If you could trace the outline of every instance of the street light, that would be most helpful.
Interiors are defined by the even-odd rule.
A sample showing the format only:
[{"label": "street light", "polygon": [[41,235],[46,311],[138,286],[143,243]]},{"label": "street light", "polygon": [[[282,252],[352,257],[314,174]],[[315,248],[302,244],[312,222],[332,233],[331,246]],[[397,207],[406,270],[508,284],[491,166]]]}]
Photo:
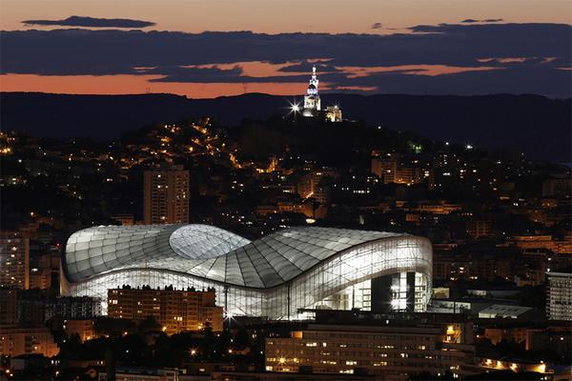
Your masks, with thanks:
[{"label": "street light", "polygon": [[300,104],[298,103],[290,103],[290,112],[291,114],[292,112],[294,121],[296,121],[297,117],[297,115],[301,110]]}]

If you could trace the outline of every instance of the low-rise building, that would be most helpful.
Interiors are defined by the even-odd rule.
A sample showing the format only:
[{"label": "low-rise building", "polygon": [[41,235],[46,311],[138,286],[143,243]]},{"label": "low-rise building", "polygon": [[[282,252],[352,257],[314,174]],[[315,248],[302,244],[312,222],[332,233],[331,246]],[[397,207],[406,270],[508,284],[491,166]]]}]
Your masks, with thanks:
[{"label": "low-rise building", "polygon": [[373,152],[371,162],[371,173],[375,174],[384,184],[392,184],[390,183],[409,185],[417,184],[428,180],[432,182],[432,172],[430,168],[422,167],[418,165],[414,165],[406,160],[402,160],[401,155],[395,154],[388,154],[382,155],[378,152]]},{"label": "low-rise building", "polygon": [[483,336],[489,340],[494,345],[498,345],[501,341],[514,342],[522,345],[525,350],[530,351],[542,351],[553,350],[560,354],[565,358],[569,356],[572,351],[572,323],[568,322],[532,321],[508,321],[505,319],[499,319],[487,324],[482,321],[478,323],[484,328]]},{"label": "low-rise building", "polygon": [[145,287],[136,289],[124,287],[108,290],[108,317],[136,320],[143,320],[150,316],[155,318],[167,334],[172,334],[184,331],[193,331],[203,329],[208,323],[214,331],[221,331],[223,326],[223,309],[215,305],[216,297],[214,288],[206,291],[197,291],[193,289],[183,290],[176,290],[171,287],[161,290]]},{"label": "low-rise building", "polygon": [[19,327],[4,327],[0,329],[0,355],[17,356],[27,354],[41,354],[46,357],[51,357],[58,354],[59,349],[52,335],[48,329],[44,327],[21,328]]},{"label": "low-rise building", "polygon": [[372,374],[378,379],[405,380],[411,375],[428,372],[436,376],[451,372],[457,377],[477,372],[474,367],[475,355],[472,337],[470,323],[432,324],[427,325],[421,324],[394,324],[387,320],[385,325],[378,326],[310,324],[306,329],[292,332],[290,338],[267,338],[265,344],[266,370],[276,372],[310,372],[320,374]]},{"label": "low-rise building", "polygon": [[179,371],[175,369],[155,368],[137,367],[134,366],[130,367],[120,367],[116,369],[115,373],[112,377],[106,372],[100,372],[98,375],[98,381],[116,380],[127,381],[179,381]]},{"label": "low-rise building", "polygon": [[77,297],[61,296],[47,302],[46,311],[47,318],[54,316],[59,316],[66,319],[90,319],[102,315],[101,300],[97,298],[86,296]]},{"label": "low-rise building", "polygon": [[525,250],[532,249],[541,249],[554,250],[555,246],[555,243],[552,236],[548,235],[525,235],[521,236],[516,236],[512,237],[513,239],[514,245],[521,249]]},{"label": "low-rise building", "polygon": [[467,253],[453,254],[449,252],[444,252],[436,251],[433,262],[433,275],[434,279],[449,280],[493,280],[498,278],[502,278],[506,280],[511,279],[514,275],[514,260],[512,255],[501,253]]},{"label": "low-rise building", "polygon": [[520,319],[534,317],[535,312],[533,308],[529,307],[512,305],[505,305],[493,304],[483,309],[478,312],[478,318],[503,318]]},{"label": "low-rise building", "polygon": [[67,335],[69,336],[77,334],[82,342],[95,338],[96,334],[94,325],[94,321],[91,319],[85,319],[77,320],[71,319],[69,320],[64,320],[64,325],[63,327]]},{"label": "low-rise building", "polygon": [[480,366],[485,369],[492,370],[500,371],[505,370],[509,370],[516,373],[527,372],[534,372],[539,373],[543,375],[548,375],[553,373],[551,370],[547,369],[547,365],[542,361],[529,362],[516,359],[504,358],[500,359],[490,358],[480,358]]}]

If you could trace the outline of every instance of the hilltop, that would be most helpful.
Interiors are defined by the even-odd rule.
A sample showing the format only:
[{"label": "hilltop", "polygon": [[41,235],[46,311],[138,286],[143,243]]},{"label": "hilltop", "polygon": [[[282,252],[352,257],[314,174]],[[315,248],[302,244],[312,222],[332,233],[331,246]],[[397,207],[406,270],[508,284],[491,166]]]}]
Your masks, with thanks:
[{"label": "hilltop", "polygon": [[[569,162],[571,153],[571,99],[559,100],[536,95],[509,95],[505,94],[474,96],[321,94],[324,104],[336,103],[342,107],[345,117],[383,126],[392,130],[412,131],[431,138],[492,148],[500,148],[525,152],[533,158],[559,162]],[[99,140],[117,137],[124,133],[150,124],[171,122],[203,116],[210,116],[220,125],[230,127],[238,125],[242,119],[266,119],[274,115],[285,115],[288,111],[288,102],[295,99],[291,96],[275,96],[257,93],[211,99],[191,99],[181,96],[166,94],[122,95],[67,95],[36,93],[1,93],[1,126],[4,131],[25,132],[35,136],[60,138],[75,137],[89,137]]]}]

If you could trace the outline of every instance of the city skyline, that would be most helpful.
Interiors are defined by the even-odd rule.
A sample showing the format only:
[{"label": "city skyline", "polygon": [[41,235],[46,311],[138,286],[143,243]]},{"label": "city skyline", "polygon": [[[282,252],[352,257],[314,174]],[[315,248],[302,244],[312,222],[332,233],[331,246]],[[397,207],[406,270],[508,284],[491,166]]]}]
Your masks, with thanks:
[{"label": "city skyline", "polygon": [[570,379],[572,359],[572,5],[569,0],[83,0],[0,0],[0,380],[189,381],[193,380],[402,381],[510,380],[559,381]]},{"label": "city skyline", "polygon": [[[572,246],[570,227],[570,168],[530,159],[525,155],[429,139],[419,135],[346,119],[333,122],[316,108],[318,78],[309,80],[307,109],[298,108],[303,115],[244,122],[233,128],[212,124],[208,118],[149,126],[100,143],[87,139],[47,139],[14,132],[0,134],[0,152],[7,172],[2,181],[4,234],[21,237],[30,243],[19,247],[9,238],[0,249],[0,262],[7,264],[0,288],[0,352],[6,360],[0,369],[15,379],[48,379],[59,372],[61,380],[70,380],[92,367],[101,378],[113,373],[132,381],[140,374],[179,373],[184,376],[209,375],[215,379],[228,379],[248,368],[248,379],[262,379],[284,372],[297,380],[323,376],[349,381],[366,374],[373,379],[434,379],[444,374],[450,379],[469,379],[492,372],[532,373],[537,381],[566,372],[562,368],[570,363],[570,269]],[[188,202],[166,202],[177,209],[173,216],[189,216],[189,224],[173,224],[163,209],[165,192],[149,196],[149,188],[174,190],[172,200],[180,196]],[[46,362],[43,368],[18,363],[30,359]],[[149,205],[158,218],[147,221]]]}]

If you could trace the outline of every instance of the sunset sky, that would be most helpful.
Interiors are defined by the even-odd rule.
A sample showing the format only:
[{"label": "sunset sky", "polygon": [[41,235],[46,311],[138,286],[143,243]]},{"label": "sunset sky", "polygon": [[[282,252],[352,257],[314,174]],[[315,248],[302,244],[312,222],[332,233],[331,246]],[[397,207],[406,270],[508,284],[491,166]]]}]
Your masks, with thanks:
[{"label": "sunset sky", "polygon": [[354,91],[385,93],[477,94],[498,92],[543,94],[558,97],[570,97],[570,46],[572,7],[569,0],[316,0],[312,1],[246,0],[124,0],[120,1],[2,0],[0,11],[2,51],[0,85],[2,91],[33,91],[86,94],[115,94],[157,92],[175,93],[197,98],[257,92],[276,94],[297,94],[303,92],[311,65],[317,62],[324,91]]}]

